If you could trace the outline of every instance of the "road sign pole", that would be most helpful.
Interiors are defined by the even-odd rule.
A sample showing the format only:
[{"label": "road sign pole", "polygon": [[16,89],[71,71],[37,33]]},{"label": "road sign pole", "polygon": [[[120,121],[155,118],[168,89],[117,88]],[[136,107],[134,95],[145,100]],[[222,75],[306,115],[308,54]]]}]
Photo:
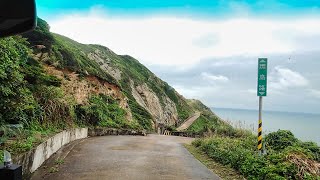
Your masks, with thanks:
[{"label": "road sign pole", "polygon": [[262,102],[263,98],[261,95],[259,98],[259,117],[258,132],[258,149],[260,154],[264,153],[263,152],[262,145]]},{"label": "road sign pole", "polygon": [[259,58],[258,61],[258,75],[257,92],[257,96],[259,96],[259,111],[258,130],[258,148],[259,154],[263,154],[264,152],[264,150],[262,140],[262,104],[263,96],[267,96],[267,73],[268,59],[266,58]]}]

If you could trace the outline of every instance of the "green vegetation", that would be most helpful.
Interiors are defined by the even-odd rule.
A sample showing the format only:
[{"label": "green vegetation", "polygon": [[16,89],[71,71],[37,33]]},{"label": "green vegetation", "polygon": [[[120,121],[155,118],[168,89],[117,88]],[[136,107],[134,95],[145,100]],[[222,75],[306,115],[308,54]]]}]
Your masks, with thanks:
[{"label": "green vegetation", "polygon": [[[64,114],[61,108],[66,108],[65,104],[60,101],[63,95],[59,88],[60,84],[60,80],[53,76],[45,74],[43,69],[39,62],[35,61],[30,55],[32,51],[28,48],[29,42],[18,36],[2,39],[0,39],[0,135],[0,150],[6,149],[12,153],[17,154],[29,150],[43,138],[51,133],[68,126],[65,122],[68,116],[62,117],[65,119],[57,118],[59,116],[63,116]],[[8,126],[7,124],[22,124],[23,128],[16,128]]]},{"label": "green vegetation", "polygon": [[[81,44],[61,35],[54,34],[55,42],[52,49],[52,54],[50,60],[54,61],[48,63],[55,65],[59,68],[67,68],[77,72],[84,76],[87,74],[94,75],[113,84],[120,86],[125,95],[129,98],[129,104],[134,120],[140,124],[142,128],[152,131],[152,117],[144,108],[139,105],[131,94],[130,79],[134,80],[136,82],[141,84],[146,81],[148,76],[151,72],[136,60],[132,61],[127,60],[117,55],[107,48],[99,45],[87,45]],[[120,69],[122,78],[120,82],[117,81],[107,73],[106,73],[100,68],[100,64],[88,58],[87,55],[91,53],[94,54],[98,53],[100,57],[105,61],[103,62]],[[112,124],[103,124],[109,127],[115,127],[118,125]]]},{"label": "green vegetation", "polygon": [[55,66],[62,69],[66,68],[76,72],[83,76],[92,75],[96,76],[113,84],[118,84],[118,82],[110,75],[102,70],[97,62],[90,60],[85,52],[88,51],[94,51],[94,48],[90,47],[91,46],[81,44],[74,41],[70,39],[60,35],[54,34],[54,38],[55,40],[51,51],[52,51],[47,63]]},{"label": "green vegetation", "polygon": [[[115,63],[118,68],[122,70],[122,76],[121,85],[124,91],[127,92],[126,95],[131,94],[130,80],[134,80],[134,83],[136,86],[145,83],[150,87],[152,91],[156,93],[159,98],[161,104],[164,105],[165,103],[164,97],[167,96],[175,103],[178,112],[179,120],[182,121],[188,118],[192,113],[192,109],[187,103],[182,96],[181,96],[170,86],[168,84],[157,77],[137,60],[130,56],[126,55],[124,56],[119,56],[123,59]],[[128,97],[133,101],[135,101],[133,97],[129,95]]]},{"label": "green vegetation", "polygon": [[55,167],[51,167],[49,170],[49,173],[54,173],[59,172],[59,170],[58,166],[53,166]]},{"label": "green vegetation", "polygon": [[177,108],[179,121],[178,123],[180,123],[182,122],[191,116],[193,113],[194,112],[190,111],[192,109],[184,98],[180,95],[170,86],[165,82],[164,81],[163,87],[165,94],[175,103]]},{"label": "green vegetation", "polygon": [[0,131],[4,133],[3,134],[0,139],[0,150],[2,154],[0,154],[0,162],[2,162],[3,149],[8,151],[14,155],[22,153],[32,149],[34,146],[39,144],[48,137],[60,131],[61,131],[60,127],[56,126],[53,124],[45,126],[38,121],[32,120],[34,121],[26,123],[25,122],[24,127],[11,127],[7,125],[3,125],[0,127]]},{"label": "green vegetation", "polygon": [[[167,102],[166,95],[176,104],[180,121],[184,120],[192,114],[191,108],[183,97],[178,94],[174,89],[157,77],[137,60],[129,56],[119,56],[107,48],[99,45],[88,45],[82,44],[60,35],[51,33],[49,25],[43,20],[38,17],[38,25],[33,31],[9,38],[0,39],[0,150],[9,150],[13,155],[27,151],[43,141],[49,136],[65,129],[76,127],[105,127],[139,129],[145,129],[153,132],[153,117],[147,110],[138,104],[132,94],[131,83],[135,86],[146,84],[158,97],[163,107]],[[112,97],[101,94],[90,94],[83,104],[78,104],[76,98],[65,91],[65,79],[70,80],[68,76],[61,79],[49,74],[48,66],[53,67],[57,70],[74,72],[79,75],[81,81],[93,76],[101,82],[106,82],[119,88],[126,97],[133,118],[132,122],[127,120],[127,113],[119,106],[119,102]],[[105,67],[119,70],[122,79],[116,80]],[[23,126],[17,129],[12,128],[10,124],[18,124]]]},{"label": "green vegetation", "polygon": [[15,123],[19,121],[27,118],[27,119],[35,113],[34,98],[33,100],[32,93],[26,83],[24,79],[24,74],[21,70],[21,66],[27,66],[28,57],[28,53],[27,42],[23,39],[18,37],[12,38],[0,39],[0,122],[6,122]]},{"label": "green vegetation", "polygon": [[[203,113],[186,131],[208,137],[195,140],[192,144],[195,149],[187,148],[193,150],[196,157],[203,158],[197,152],[199,151],[206,154],[211,160],[206,159],[204,164],[219,163],[223,166],[227,166],[232,168],[248,179],[320,179],[320,147],[316,144],[312,142],[303,142],[294,137],[290,131],[282,130],[270,133],[263,139],[267,150],[267,155],[260,156],[257,150],[257,137],[247,130],[243,129],[236,129],[229,124],[223,121],[218,117],[207,107],[197,100],[188,100],[189,105]],[[214,167],[219,169],[219,165]],[[225,177],[222,172],[222,177]]]},{"label": "green vegetation", "polygon": [[39,18],[37,20],[37,27],[32,31],[24,33],[23,36],[24,38],[28,39],[28,43],[29,42],[31,47],[33,47],[37,45],[44,45],[48,50],[52,48],[52,44],[54,43],[54,38],[52,34],[50,32],[50,28],[47,22]]},{"label": "green vegetation", "polygon": [[[320,148],[313,142],[301,142],[289,131],[280,130],[269,134],[264,138],[268,154],[260,157],[256,150],[256,137],[246,130],[235,129],[229,124],[221,120],[207,107],[197,100],[186,100],[165,82],[157,77],[137,60],[129,56],[119,56],[107,48],[99,45],[85,45],[60,35],[50,33],[48,24],[43,19],[38,19],[38,26],[34,31],[26,33],[21,36],[0,39],[0,163],[3,159],[2,154],[5,149],[15,155],[29,150],[50,136],[67,128],[80,127],[103,127],[141,129],[152,131],[152,115],[145,109],[138,104],[132,94],[131,85],[136,86],[145,84],[157,95],[163,107],[167,102],[167,97],[175,104],[178,112],[179,124],[192,115],[196,111],[202,112],[200,118],[191,125],[186,131],[189,132],[213,137],[196,140],[192,145],[211,158],[222,164],[233,168],[249,179],[320,179]],[[87,76],[95,76],[101,81],[107,82],[120,88],[122,93],[128,98],[128,103],[134,120],[129,122],[126,118],[126,111],[119,107],[119,102],[112,97],[101,94],[90,94],[87,103],[77,104],[75,97],[66,94],[63,90],[63,81],[55,76],[50,75],[44,70],[44,65],[49,65],[60,70],[68,70],[77,73],[83,80]],[[119,70],[122,79],[117,80],[100,67],[103,66]],[[175,127],[169,125],[168,130],[174,131]],[[54,172],[58,171],[57,167],[49,171]],[[57,164],[64,163],[57,160]]]},{"label": "green vegetation", "polygon": [[92,96],[89,100],[89,104],[87,105],[81,105],[77,106],[76,110],[76,114],[78,118],[78,123],[80,124],[84,124],[88,126],[110,127],[113,128],[122,128],[139,129],[140,127],[138,123],[133,121],[134,122],[130,122],[125,119],[125,111],[119,107],[118,103],[112,98],[112,97],[101,94],[100,95],[96,95]]},{"label": "green vegetation", "polygon": [[55,160],[55,163],[56,165],[60,165],[64,163],[64,159],[59,159],[59,158]]},{"label": "green vegetation", "polygon": [[244,177],[238,172],[232,168],[230,167],[214,161],[205,153],[199,149],[193,146],[193,145],[186,144],[184,145],[193,156],[201,162],[209,169],[219,176],[221,178],[225,180],[229,180],[244,179]]},{"label": "green vegetation", "polygon": [[[36,145],[42,142],[48,137],[65,129],[76,127],[93,126],[109,127],[152,130],[151,123],[151,116],[146,110],[130,99],[129,104],[132,110],[134,120],[129,122],[126,118],[126,114],[124,110],[120,108],[118,102],[111,97],[91,94],[88,104],[77,104],[73,96],[66,95],[62,88],[61,80],[55,76],[50,75],[44,70],[44,65],[50,65],[60,69],[66,69],[74,71],[84,77],[89,75],[95,76],[100,80],[119,86],[118,82],[107,73],[103,71],[98,63],[89,59],[87,54],[103,48],[96,45],[84,45],[71,40],[62,36],[50,33],[49,26],[45,21],[38,19],[38,26],[34,31],[26,33],[21,36],[16,36],[8,38],[0,39],[0,162],[2,161],[3,155],[3,150],[7,150],[14,155],[28,151]],[[19,124],[19,128],[15,128],[10,124]],[[121,60],[120,56],[114,55],[114,59]]]},{"label": "green vegetation", "polygon": [[210,157],[221,164],[229,166],[237,170],[248,179],[320,179],[319,147],[312,143],[305,143],[298,140],[294,137],[290,131],[279,130],[279,131],[269,134],[265,137],[267,153],[266,155],[260,156],[256,150],[257,140],[255,135],[248,135],[236,138],[223,135],[217,135],[210,138],[198,139],[192,143],[195,147],[203,151]]},{"label": "green vegetation", "polygon": [[222,135],[232,137],[244,137],[250,135],[251,133],[250,131],[243,129],[236,129],[234,128],[229,124],[223,121],[217,116],[212,113],[211,116],[208,112],[208,114],[204,113],[185,131],[193,133],[203,136],[206,135],[208,136],[213,135]]},{"label": "green vegetation", "polygon": [[135,100],[129,99],[129,105],[132,112],[133,118],[141,125],[143,129],[150,131],[152,131],[152,123],[151,121],[152,117],[148,111],[147,111],[136,102]]},{"label": "green vegetation", "polygon": [[210,127],[214,127],[215,126],[215,122],[212,120],[207,119],[205,116],[201,115],[187,130],[188,131],[196,133],[203,134],[203,133],[208,131]]}]

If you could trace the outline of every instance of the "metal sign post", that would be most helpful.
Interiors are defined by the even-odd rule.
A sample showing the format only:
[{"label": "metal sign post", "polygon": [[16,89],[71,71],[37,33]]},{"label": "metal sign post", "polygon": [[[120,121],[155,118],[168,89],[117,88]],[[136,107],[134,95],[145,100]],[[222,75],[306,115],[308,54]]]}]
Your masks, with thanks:
[{"label": "metal sign post", "polygon": [[259,58],[258,61],[258,79],[257,92],[257,96],[259,96],[259,112],[258,131],[258,149],[260,153],[260,154],[264,153],[262,142],[262,104],[263,96],[266,96],[267,94],[267,62],[268,62],[267,58]]}]

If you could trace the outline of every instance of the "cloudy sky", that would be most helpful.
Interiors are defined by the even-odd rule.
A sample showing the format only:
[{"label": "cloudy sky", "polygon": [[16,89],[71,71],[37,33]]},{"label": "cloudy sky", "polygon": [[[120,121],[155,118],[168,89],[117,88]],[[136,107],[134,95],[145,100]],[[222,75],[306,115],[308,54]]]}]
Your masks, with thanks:
[{"label": "cloudy sky", "polygon": [[78,2],[67,0],[37,0],[38,15],[49,22],[51,31],[65,35],[82,43],[101,44],[110,48],[118,54],[127,54],[136,58],[187,98],[196,98],[201,100],[210,107],[222,107],[252,109],[257,109],[258,99],[256,95],[257,67],[257,60],[260,56],[269,58],[268,79],[268,95],[264,100],[265,109],[280,111],[294,111],[319,113],[320,97],[320,0],[307,0],[303,1],[293,0],[207,0],[147,0],[82,0]]}]

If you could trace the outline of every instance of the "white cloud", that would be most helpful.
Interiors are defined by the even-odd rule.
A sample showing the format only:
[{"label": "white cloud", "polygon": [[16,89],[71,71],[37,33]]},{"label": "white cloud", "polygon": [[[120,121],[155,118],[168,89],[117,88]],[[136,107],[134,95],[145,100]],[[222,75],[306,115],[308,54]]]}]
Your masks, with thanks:
[{"label": "white cloud", "polygon": [[[200,20],[189,19],[185,18],[161,16],[160,15],[140,18],[136,17],[131,18],[125,17],[111,17],[103,13],[101,9],[96,12],[94,8],[91,12],[81,14],[63,15],[54,20],[49,20],[52,31],[61,34],[65,35],[83,43],[93,43],[105,45],[119,54],[129,54],[146,64],[187,65],[194,64],[204,59],[211,57],[227,57],[245,55],[263,55],[269,53],[289,53],[303,47],[296,42],[310,35],[320,38],[320,19],[305,18],[290,20],[259,19],[251,18],[216,20],[212,19]],[[313,47],[320,47],[320,40],[311,42]]]},{"label": "white cloud", "polygon": [[208,97],[209,95],[214,94],[218,94],[221,90],[222,88],[219,86],[200,86],[202,87],[197,86],[193,86],[177,85],[173,85],[173,86],[179,93],[183,94],[186,98],[191,99],[193,98],[198,99],[204,99]]},{"label": "white cloud", "polygon": [[[187,71],[177,71],[176,68],[167,68],[167,66],[162,66],[156,65],[151,67],[152,71],[175,88],[179,92],[186,97],[199,99],[207,105],[211,107],[225,107],[251,109],[256,109],[258,104],[257,91],[257,57],[234,57],[221,59],[221,61],[230,63],[224,65],[222,64],[215,66],[210,65],[214,62],[220,62],[220,60],[207,59],[202,61],[197,64],[192,66]],[[278,54],[268,56],[269,60],[268,95],[264,101],[264,106],[266,110],[286,111],[307,112],[319,113],[320,99],[320,73],[317,67],[320,67],[320,51],[315,52],[308,52],[300,54]],[[211,81],[202,77],[203,72],[215,76],[224,76],[228,78],[228,82]],[[293,56],[290,61],[286,60],[289,56]],[[232,62],[239,62],[238,64]]]},{"label": "white cloud", "polygon": [[310,91],[311,95],[317,98],[320,98],[320,90],[312,89],[310,89]]},{"label": "white cloud", "polygon": [[203,79],[218,82],[216,81],[221,82],[225,82],[229,81],[229,78],[225,76],[219,75],[213,75],[209,73],[205,72],[202,72],[201,75]]},{"label": "white cloud", "polygon": [[257,90],[255,89],[247,89],[247,91],[245,92],[252,94],[257,94]]},{"label": "white cloud", "polygon": [[271,81],[270,84],[271,89],[278,89],[278,90],[286,88],[303,87],[307,86],[309,83],[309,81],[303,76],[298,72],[296,72],[287,68],[282,68],[278,66],[274,68],[275,71],[273,75],[270,80]]}]

